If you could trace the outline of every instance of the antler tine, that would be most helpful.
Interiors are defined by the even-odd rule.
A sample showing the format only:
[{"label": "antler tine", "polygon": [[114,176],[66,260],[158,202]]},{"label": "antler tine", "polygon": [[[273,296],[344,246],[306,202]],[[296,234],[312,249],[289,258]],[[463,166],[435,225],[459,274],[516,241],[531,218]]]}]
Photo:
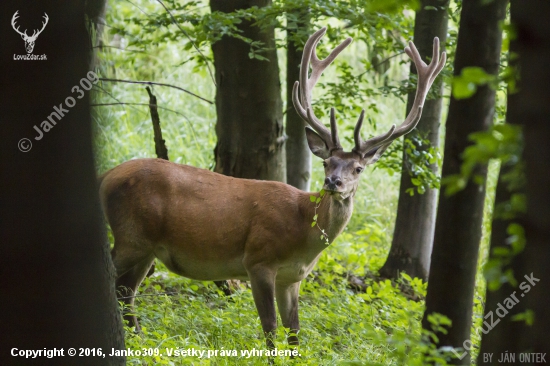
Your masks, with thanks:
[{"label": "antler tine", "polygon": [[18,33],[22,36],[27,36],[26,31],[25,29],[25,32],[21,32],[19,29],[19,26],[16,27],[16,21],[19,16],[18,13],[18,9],[14,14],[12,18],[11,25],[12,23],[12,28]]},{"label": "antler tine", "polygon": [[[293,89],[293,102],[297,112],[303,120],[304,120],[316,131],[325,142],[330,149],[341,148],[338,137],[335,119],[331,117],[331,131],[315,116],[312,108],[311,95],[312,90],[324,70],[331,64],[341,51],[351,43],[352,39],[348,38],[338,46],[323,60],[319,60],[316,53],[316,46],[325,33],[327,28],[323,27],[312,35],[305,44],[301,64],[299,82],[296,82]],[[308,78],[308,72],[310,64],[312,69],[310,78]]]},{"label": "antler tine", "polygon": [[391,138],[396,128],[395,123],[387,133],[374,137],[365,141],[363,141],[360,135],[360,133],[365,113],[363,109],[354,130],[354,134],[355,146],[353,151],[361,155],[368,151],[378,147],[384,144],[387,140]]},{"label": "antler tine", "polygon": [[425,101],[427,94],[433,82],[446,63],[446,54],[444,51],[439,57],[439,50],[440,46],[438,37],[434,37],[432,59],[428,66],[422,59],[413,42],[409,42],[409,46],[405,48],[405,51],[413,61],[416,67],[418,76],[418,84],[414,102],[409,114],[403,123],[399,126],[394,134],[395,138],[397,138],[406,134],[416,127],[416,125],[420,119],[423,105]]},{"label": "antler tine", "polygon": [[362,125],[364,118],[365,112],[366,111],[362,110],[358,120],[354,129],[354,135],[355,147],[351,150],[361,155],[360,150],[361,152],[361,146],[362,140],[360,136],[360,132],[362,127]]},{"label": "antler tine", "polygon": [[340,149],[341,147],[338,134],[336,118],[335,117],[335,111],[334,107],[332,107],[330,113],[330,120],[331,132],[332,142],[334,146],[333,149]]},{"label": "antler tine", "polygon": [[394,140],[408,133],[414,129],[418,123],[421,117],[424,102],[428,92],[433,82],[444,66],[446,61],[446,53],[443,52],[440,58],[439,51],[440,47],[439,40],[436,36],[434,39],[432,59],[429,65],[424,62],[421,57],[413,42],[409,42],[409,45],[405,49],[406,54],[412,59],[416,67],[418,76],[418,81],[417,88],[413,105],[408,115],[403,123],[397,129],[394,124],[387,133],[370,139],[366,141],[360,141],[360,152],[364,154],[383,145],[387,147]]},{"label": "antler tine", "polygon": [[[38,36],[45,28],[48,23],[49,19],[49,18],[45,12],[44,15],[45,20],[46,21],[42,22],[42,29],[40,30],[35,30],[32,37],[38,37]],[[36,35],[34,34],[35,32],[36,34]]]}]

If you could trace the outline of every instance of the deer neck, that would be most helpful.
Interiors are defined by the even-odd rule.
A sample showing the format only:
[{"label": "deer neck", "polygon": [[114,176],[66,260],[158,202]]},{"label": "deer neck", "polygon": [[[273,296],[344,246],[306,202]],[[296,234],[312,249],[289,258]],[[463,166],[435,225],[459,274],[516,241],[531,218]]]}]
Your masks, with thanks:
[{"label": "deer neck", "polygon": [[[323,229],[328,236],[329,243],[332,243],[337,236],[343,231],[349,221],[353,211],[353,195],[351,195],[345,199],[341,200],[336,199],[335,196],[329,194],[325,194],[320,203],[316,211],[318,216],[317,221],[318,225],[312,228],[316,232],[315,234],[320,238],[321,233],[319,229]],[[326,242],[324,239],[322,244],[326,246]]]}]

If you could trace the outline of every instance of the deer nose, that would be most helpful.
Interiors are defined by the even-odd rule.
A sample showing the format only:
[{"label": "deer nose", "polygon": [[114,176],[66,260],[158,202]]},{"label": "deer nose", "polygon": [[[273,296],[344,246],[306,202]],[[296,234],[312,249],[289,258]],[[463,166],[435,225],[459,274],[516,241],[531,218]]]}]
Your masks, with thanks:
[{"label": "deer nose", "polygon": [[331,190],[335,190],[337,188],[335,187],[340,187],[342,184],[341,178],[333,176],[331,177],[326,177],[325,180],[325,184],[327,188]]}]

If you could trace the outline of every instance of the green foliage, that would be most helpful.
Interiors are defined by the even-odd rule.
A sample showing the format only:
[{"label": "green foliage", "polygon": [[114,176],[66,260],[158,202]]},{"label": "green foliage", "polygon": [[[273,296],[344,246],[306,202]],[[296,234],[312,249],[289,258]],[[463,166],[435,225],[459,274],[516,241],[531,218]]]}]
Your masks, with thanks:
[{"label": "green foliage", "polygon": [[[275,1],[271,7],[247,9],[228,14],[210,13],[206,1],[164,1],[189,38],[174,25],[170,17],[157,2],[137,0],[112,2],[107,21],[109,32],[107,46],[100,52],[102,76],[136,80],[151,80],[175,84],[212,99],[215,91],[204,65],[212,59],[210,45],[225,35],[239,38],[250,46],[250,57],[262,60],[263,45],[245,38],[236,27],[242,21],[251,20],[261,26],[275,25],[278,49],[286,47],[286,29],[296,29],[290,40],[302,46],[311,32],[297,26],[305,17],[299,10],[308,7],[312,30],[327,25],[328,32],[319,46],[319,56],[323,57],[347,36],[352,35],[355,41],[325,74],[314,95],[316,113],[322,118],[331,106],[337,107],[342,141],[350,144],[355,120],[361,109],[366,109],[368,125],[364,127],[363,135],[376,134],[403,120],[406,94],[417,86],[415,78],[407,79],[409,60],[402,52],[406,42],[412,39],[413,12],[410,1],[371,2],[373,6],[397,9],[392,15],[368,9],[363,1],[305,0]],[[399,179],[400,165],[402,143],[396,141],[379,164],[387,162],[387,169],[367,169],[355,197],[355,210],[347,229],[322,255],[314,271],[302,284],[300,302],[301,338],[300,359],[277,358],[276,364],[422,365],[431,358],[444,365],[448,357],[437,352],[423,341],[421,327],[426,284],[405,275],[395,282],[379,279],[376,272],[384,262],[391,243]],[[264,338],[250,290],[244,287],[228,299],[210,282],[192,281],[170,273],[158,262],[156,272],[140,286],[136,307],[144,332],[140,335],[127,331],[126,346],[131,349],[156,348],[237,349],[264,349]],[[155,87],[159,105],[172,111],[160,109],[161,124],[171,160],[208,169],[212,167],[212,153],[215,143],[215,107],[182,93]],[[117,105],[96,108],[95,121],[97,165],[100,173],[129,159],[154,156],[153,134],[147,106]],[[148,103],[147,95],[141,86],[103,83],[96,90],[94,103]],[[144,356],[130,358],[127,364],[205,364],[220,365],[265,364],[265,359],[219,358],[209,359]],[[435,185],[437,179],[426,170],[438,154],[435,148],[417,150],[407,143],[413,163],[415,178],[423,182],[416,187]],[[482,318],[483,281],[479,278],[474,311],[476,321]],[[320,164],[314,164],[312,190],[321,189],[323,173]],[[358,290],[349,285],[351,275],[362,277],[366,287]],[[276,342],[278,349],[286,349],[285,330],[279,327]],[[452,55],[457,30],[451,28],[447,51]],[[282,75],[285,70],[284,54],[279,52]],[[425,141],[419,136],[413,145],[425,147]],[[206,59],[194,51],[193,43],[202,51]],[[312,204],[319,204],[320,197],[313,196]],[[452,66],[449,62],[445,74],[450,75]],[[474,337],[474,344],[479,346],[479,339]]]},{"label": "green foliage", "polygon": [[494,88],[496,86],[495,82],[496,78],[494,75],[487,74],[481,67],[466,67],[461,70],[461,74],[459,76],[455,76],[452,80],[452,91],[455,99],[465,99],[474,95],[477,90],[477,87],[488,84]]},{"label": "green foliage", "polygon": [[[423,194],[428,189],[439,189],[440,183],[440,178],[437,173],[437,168],[441,163],[441,157],[438,148],[431,145],[430,140],[422,138],[416,134],[404,139],[406,146],[405,151],[407,155],[407,168],[411,177],[411,181],[419,194]],[[414,193],[414,189],[408,189],[407,192],[412,196]]]},{"label": "green foliage", "polygon": [[488,288],[492,291],[497,290],[503,283],[508,282],[513,286],[517,286],[517,281],[514,276],[513,271],[509,268],[503,269],[509,264],[515,256],[523,251],[526,242],[524,228],[520,225],[516,223],[510,223],[507,229],[507,233],[509,236],[507,242],[510,245],[506,247],[500,246],[493,248],[490,259],[486,263],[484,270]]},{"label": "green foliage", "polygon": [[439,189],[440,185],[440,178],[438,168],[441,164],[442,160],[441,155],[438,148],[431,145],[429,139],[421,137],[417,132],[413,132],[402,140],[395,141],[382,159],[377,163],[376,167],[386,169],[390,174],[401,173],[402,169],[402,160],[399,154],[403,148],[403,143],[406,145],[405,152],[407,157],[405,164],[406,170],[409,174],[414,188],[407,189],[406,192],[412,196],[416,193],[421,194],[425,193],[427,189]]},{"label": "green foliage", "polygon": [[312,223],[311,222],[311,227],[313,227],[317,226],[321,233],[320,239],[325,241],[323,242],[325,242],[327,246],[330,245],[330,239],[328,235],[324,229],[319,225],[318,220],[318,216],[317,211],[320,206],[322,200],[326,193],[324,189],[321,189],[321,190],[318,197],[314,195],[310,195],[310,201],[314,203],[315,203],[315,210]]},{"label": "green foliage", "polygon": [[392,13],[399,12],[397,11],[402,11],[405,6],[409,7],[410,9],[417,10],[420,2],[417,0],[371,0],[366,4],[366,8],[371,12]]},{"label": "green foliage", "polygon": [[[446,194],[451,195],[464,188],[471,178],[476,184],[484,184],[482,177],[475,174],[475,168],[481,164],[486,164],[492,159],[498,159],[504,164],[519,161],[522,149],[522,140],[521,127],[515,125],[505,124],[493,125],[489,130],[473,133],[468,137],[474,143],[467,147],[462,155],[463,161],[460,174],[450,175],[443,178],[442,182],[446,190]],[[517,181],[522,179],[521,175],[519,174],[512,174],[509,178],[511,184],[518,184]]]}]

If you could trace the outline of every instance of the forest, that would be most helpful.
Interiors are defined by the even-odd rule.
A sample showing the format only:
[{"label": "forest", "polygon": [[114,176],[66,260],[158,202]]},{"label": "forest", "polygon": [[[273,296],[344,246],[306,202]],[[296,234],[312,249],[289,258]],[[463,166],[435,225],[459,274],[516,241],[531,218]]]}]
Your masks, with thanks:
[{"label": "forest", "polygon": [[550,350],[548,302],[550,294],[550,152],[550,2],[536,0],[104,0],[32,2],[10,0],[2,3],[0,163],[0,237],[5,251],[1,260],[0,365],[458,365],[545,364]]}]

